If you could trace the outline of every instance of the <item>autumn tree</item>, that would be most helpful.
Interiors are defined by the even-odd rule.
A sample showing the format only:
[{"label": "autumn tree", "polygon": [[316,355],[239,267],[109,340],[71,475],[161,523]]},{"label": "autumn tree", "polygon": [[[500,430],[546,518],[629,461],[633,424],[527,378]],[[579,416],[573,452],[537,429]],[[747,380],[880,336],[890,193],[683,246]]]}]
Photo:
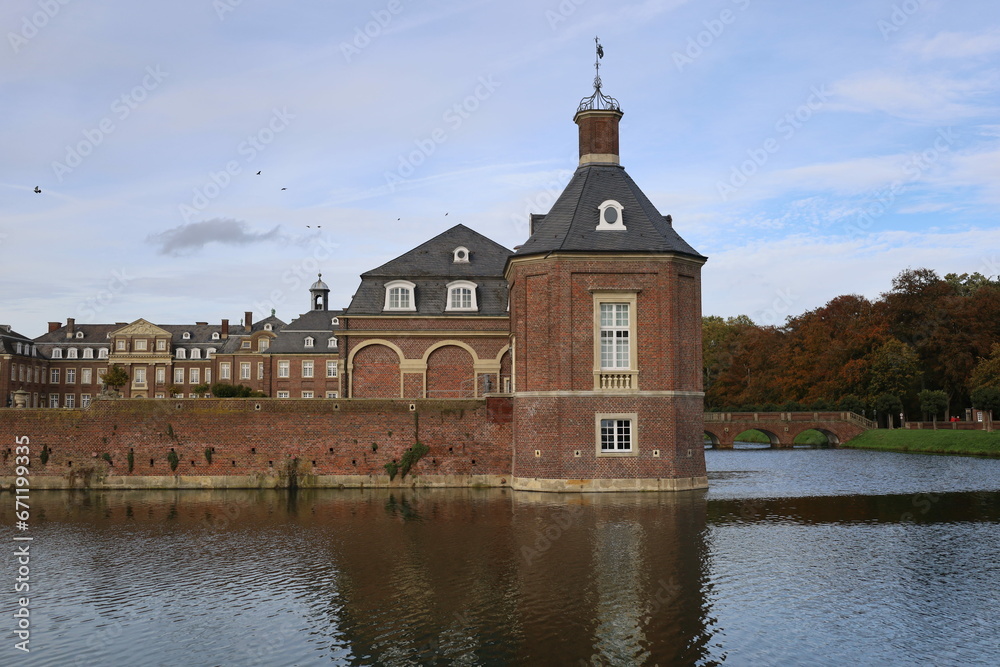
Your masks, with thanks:
[{"label": "autumn tree", "polygon": [[104,384],[116,391],[129,382],[129,375],[120,365],[114,365],[111,369],[105,372],[102,380]]},{"label": "autumn tree", "polygon": [[939,390],[924,390],[918,393],[918,398],[920,402],[920,407],[925,419],[928,414],[932,415],[932,420],[936,423],[938,414],[945,410],[948,406],[948,398],[946,392]]}]

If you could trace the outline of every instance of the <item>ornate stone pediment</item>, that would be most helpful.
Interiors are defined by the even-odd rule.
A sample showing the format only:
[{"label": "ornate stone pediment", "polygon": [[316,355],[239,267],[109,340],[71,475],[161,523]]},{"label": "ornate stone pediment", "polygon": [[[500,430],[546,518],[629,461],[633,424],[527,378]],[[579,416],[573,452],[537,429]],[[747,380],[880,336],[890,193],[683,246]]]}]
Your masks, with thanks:
[{"label": "ornate stone pediment", "polygon": [[111,332],[111,337],[126,336],[144,336],[171,337],[171,333],[155,325],[144,319],[141,318],[119,329]]}]

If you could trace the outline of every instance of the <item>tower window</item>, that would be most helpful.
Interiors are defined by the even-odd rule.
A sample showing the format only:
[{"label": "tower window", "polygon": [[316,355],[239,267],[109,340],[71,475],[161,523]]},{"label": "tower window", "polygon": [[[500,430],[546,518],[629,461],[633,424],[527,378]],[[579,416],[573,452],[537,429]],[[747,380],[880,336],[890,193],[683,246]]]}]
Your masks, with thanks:
[{"label": "tower window", "polygon": [[623,208],[621,204],[614,200],[606,200],[599,205],[598,210],[599,214],[598,219],[598,223],[595,229],[599,231],[607,231],[626,230],[623,218]]},{"label": "tower window", "polygon": [[385,299],[384,310],[389,311],[415,311],[415,303],[414,292],[415,284],[411,282],[402,280],[397,280],[386,283],[386,295]]},{"label": "tower window", "polygon": [[601,369],[623,369],[630,368],[630,328],[629,303],[601,303],[600,308],[600,343]]},{"label": "tower window", "polygon": [[638,417],[637,413],[625,413],[623,414],[595,414],[596,452],[598,456],[638,456],[637,435],[637,425]]}]

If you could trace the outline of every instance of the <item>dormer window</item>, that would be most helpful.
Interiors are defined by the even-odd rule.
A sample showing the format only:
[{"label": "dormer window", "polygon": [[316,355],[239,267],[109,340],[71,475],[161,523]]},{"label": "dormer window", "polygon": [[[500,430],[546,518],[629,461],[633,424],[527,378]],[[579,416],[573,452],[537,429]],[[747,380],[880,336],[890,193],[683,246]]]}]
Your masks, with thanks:
[{"label": "dormer window", "polygon": [[455,248],[453,252],[453,263],[469,263],[469,252],[467,248],[460,246]]},{"label": "dormer window", "polygon": [[84,348],[83,353],[83,358],[86,359],[93,359],[93,349],[91,348]]},{"label": "dormer window", "polygon": [[75,337],[78,339],[82,339],[84,338],[84,334],[83,331],[78,331],[75,333]]},{"label": "dormer window", "polygon": [[182,337],[183,340],[190,340],[191,336],[190,332],[183,332]]},{"label": "dormer window", "polygon": [[269,349],[269,338],[261,338],[258,342],[258,351],[263,352]]},{"label": "dormer window", "polygon": [[333,317],[331,321],[331,325],[334,326],[339,326],[339,318],[337,317]]},{"label": "dormer window", "polygon": [[177,359],[185,359],[186,357],[186,350],[183,348],[177,348],[175,354]]},{"label": "dormer window", "polygon": [[17,344],[16,342],[16,353],[18,354],[22,354],[22,343],[18,342]]},{"label": "dormer window", "polygon": [[67,352],[67,358],[71,359],[75,359],[78,358],[78,350],[75,348],[69,348]]},{"label": "dormer window", "polygon": [[304,340],[304,346],[308,348],[314,347],[315,338],[311,337],[306,337]]},{"label": "dormer window", "polygon": [[607,200],[599,205],[599,215],[598,224],[595,229],[599,231],[622,231],[626,230],[623,220],[623,208],[621,204],[614,200]]},{"label": "dormer window", "polygon": [[415,284],[411,282],[403,280],[396,280],[385,284],[386,291],[384,309],[386,311],[406,311],[413,312],[416,310],[415,305],[414,290]]},{"label": "dormer window", "polygon": [[216,353],[216,348],[208,348],[206,358],[212,358]]},{"label": "dormer window", "polygon": [[190,358],[193,359],[200,359],[201,357],[201,350],[197,348],[192,348]]},{"label": "dormer window", "polygon": [[220,339],[220,335],[219,332],[213,332],[211,338],[213,340],[218,340]]},{"label": "dormer window", "polygon": [[272,325],[269,323],[268,323],[264,325],[264,330],[267,331],[271,331],[272,329]]},{"label": "dormer window", "polygon": [[328,338],[328,348],[337,348],[338,343],[336,337],[332,337]]},{"label": "dormer window", "polygon": [[476,284],[469,281],[455,281],[447,284],[447,302],[446,311],[478,311],[476,295]]},{"label": "dormer window", "polygon": [[54,348],[52,352],[52,358],[55,359],[61,359],[62,357],[62,350],[59,348]]},{"label": "dormer window", "polygon": [[109,355],[109,350],[106,348],[100,348],[98,352],[98,358],[101,359],[107,359]]},{"label": "dormer window", "polygon": [[241,343],[241,349],[250,349],[251,347],[251,341],[249,340],[243,340]]}]

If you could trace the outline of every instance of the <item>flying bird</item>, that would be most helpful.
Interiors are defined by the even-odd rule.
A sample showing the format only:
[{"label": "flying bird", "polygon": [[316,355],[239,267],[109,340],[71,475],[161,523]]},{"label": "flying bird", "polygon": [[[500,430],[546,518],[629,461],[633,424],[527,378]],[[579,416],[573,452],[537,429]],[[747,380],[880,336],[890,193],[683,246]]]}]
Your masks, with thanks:
[{"label": "flying bird", "polygon": [[446,212],[445,215],[446,217],[448,214],[448,212]]},{"label": "flying bird", "polygon": [[256,172],[256,175],[261,175],[261,171],[257,171],[259,172]]},{"label": "flying bird", "polygon": [[39,186],[35,186],[34,191],[34,193],[41,193],[42,191]]},{"label": "flying bird", "polygon": [[283,191],[288,189],[286,187],[282,187],[281,190]]}]

